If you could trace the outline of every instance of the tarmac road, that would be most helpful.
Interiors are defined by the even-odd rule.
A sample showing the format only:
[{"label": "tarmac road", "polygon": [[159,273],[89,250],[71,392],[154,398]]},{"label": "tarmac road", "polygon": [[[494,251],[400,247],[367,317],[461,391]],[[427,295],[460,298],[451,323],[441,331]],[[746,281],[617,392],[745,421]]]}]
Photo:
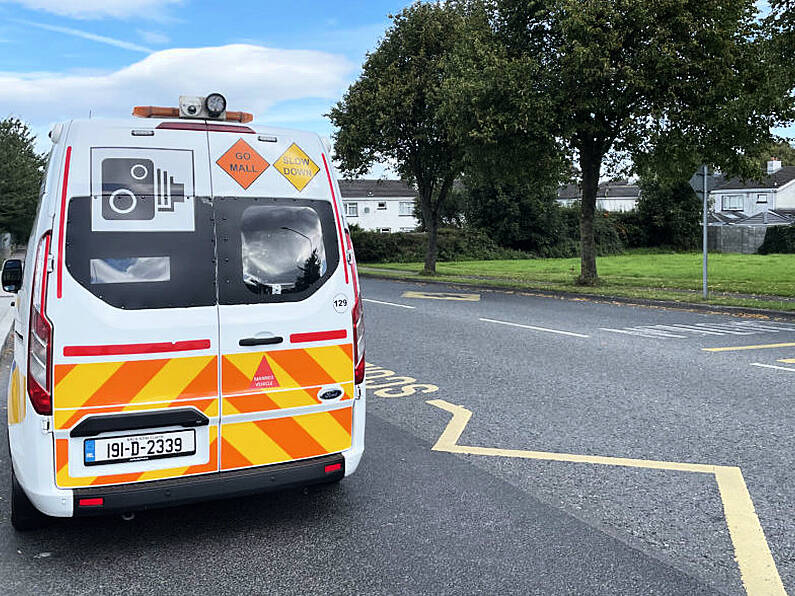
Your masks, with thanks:
[{"label": "tarmac road", "polygon": [[[785,588],[795,587],[792,402],[795,365],[784,361],[795,358],[795,324],[666,310],[468,290],[363,279],[367,328],[368,398],[367,451],[359,471],[335,488],[283,493],[138,514],[131,523],[115,518],[61,520],[41,531],[16,535],[8,524],[8,473],[0,477],[0,593],[376,593],[659,594],[746,593],[718,486],[712,474],[546,459],[545,452],[740,467],[768,547]],[[432,451],[432,447],[455,417],[429,399],[463,406],[473,414],[462,430],[458,445],[543,452],[539,459]],[[789,344],[793,346],[707,352],[704,348]],[[740,553],[752,573],[764,560]],[[7,383],[9,352],[4,353],[0,383]]]}]

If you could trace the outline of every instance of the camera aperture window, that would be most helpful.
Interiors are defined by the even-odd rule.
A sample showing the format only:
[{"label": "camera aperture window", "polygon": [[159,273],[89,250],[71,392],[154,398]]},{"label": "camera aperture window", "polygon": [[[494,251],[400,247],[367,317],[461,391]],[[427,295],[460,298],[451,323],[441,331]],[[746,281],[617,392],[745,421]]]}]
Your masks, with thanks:
[{"label": "camera aperture window", "polygon": [[138,257],[90,259],[90,284],[96,284],[157,282],[166,282],[171,280],[170,258],[166,256],[160,257]]}]

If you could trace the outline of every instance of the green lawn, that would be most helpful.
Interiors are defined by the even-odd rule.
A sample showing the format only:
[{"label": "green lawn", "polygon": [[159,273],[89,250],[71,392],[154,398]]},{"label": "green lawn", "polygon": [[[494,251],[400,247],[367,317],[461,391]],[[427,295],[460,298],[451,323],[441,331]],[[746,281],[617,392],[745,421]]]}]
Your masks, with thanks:
[{"label": "green lawn", "polygon": [[[565,290],[606,295],[669,299],[700,302],[701,276],[701,253],[659,253],[636,252],[617,256],[599,257],[597,265],[602,284],[596,288],[583,288],[573,284],[579,272],[579,259],[548,259],[446,262],[437,264],[438,277],[443,280],[473,282],[473,277],[480,279],[476,282],[491,286],[512,286],[530,289],[544,289]],[[795,301],[777,301],[777,297],[795,297],[795,255],[765,255],[709,254],[709,290],[718,294],[708,301],[714,303],[786,310],[795,310]],[[364,273],[387,269],[400,277],[414,277],[423,266],[419,263],[384,263],[361,265]],[[720,295],[720,293],[758,295],[759,298]]]}]

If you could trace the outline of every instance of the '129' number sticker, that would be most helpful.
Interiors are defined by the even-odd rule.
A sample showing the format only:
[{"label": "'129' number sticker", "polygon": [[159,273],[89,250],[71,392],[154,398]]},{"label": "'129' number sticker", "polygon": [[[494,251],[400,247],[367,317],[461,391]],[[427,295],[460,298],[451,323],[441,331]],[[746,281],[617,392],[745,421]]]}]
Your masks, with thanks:
[{"label": "'129' number sticker", "polygon": [[337,313],[345,313],[348,309],[348,299],[344,294],[339,294],[334,298],[333,303],[334,308]]}]

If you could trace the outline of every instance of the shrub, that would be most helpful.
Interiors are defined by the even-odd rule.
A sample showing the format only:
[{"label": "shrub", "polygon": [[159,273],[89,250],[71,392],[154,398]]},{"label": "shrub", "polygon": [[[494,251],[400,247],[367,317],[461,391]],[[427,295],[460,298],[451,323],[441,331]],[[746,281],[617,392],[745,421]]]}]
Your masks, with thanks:
[{"label": "shrub", "polygon": [[[422,232],[383,233],[363,230],[357,226],[351,226],[351,237],[355,248],[357,261],[364,263],[391,262],[420,262],[424,261],[428,235]],[[477,260],[529,258],[530,254],[520,251],[499,247],[484,231],[469,229],[454,229],[447,228],[438,230],[438,261]]]},{"label": "shrub", "polygon": [[764,240],[758,251],[759,254],[764,254],[779,253],[790,254],[795,253],[795,224],[787,226],[770,226],[767,228]]}]

